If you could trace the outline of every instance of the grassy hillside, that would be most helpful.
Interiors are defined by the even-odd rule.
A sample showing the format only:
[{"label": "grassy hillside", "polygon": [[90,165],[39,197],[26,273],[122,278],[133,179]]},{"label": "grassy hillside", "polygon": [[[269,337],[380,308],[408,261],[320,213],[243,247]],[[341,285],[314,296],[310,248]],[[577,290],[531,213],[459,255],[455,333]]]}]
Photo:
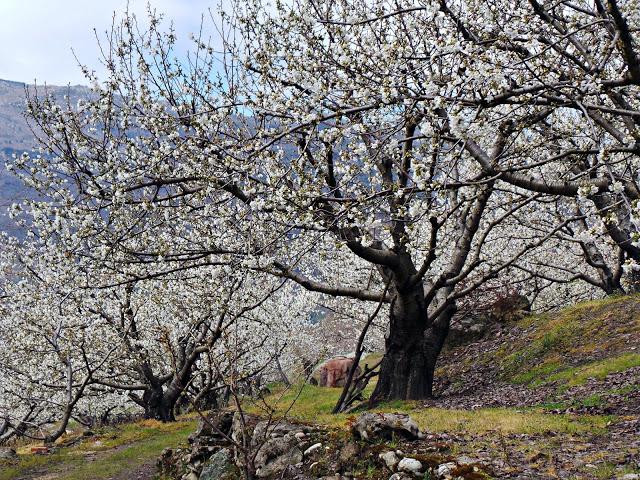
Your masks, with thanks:
[{"label": "grassy hillside", "polygon": [[[429,435],[431,444],[446,445],[442,455],[468,455],[489,465],[499,478],[613,479],[631,473],[640,473],[640,338],[640,296],[625,296],[584,303],[553,313],[529,316],[513,324],[497,326],[484,340],[444,351],[437,373],[439,398],[423,402],[392,402],[378,406],[377,411],[409,413]],[[290,389],[275,389],[266,402],[273,408],[272,413],[305,422],[328,425],[339,435],[347,435],[348,427],[355,417],[351,415],[330,415],[341,390],[299,385]],[[385,479],[385,472],[370,466],[363,478]],[[254,413],[269,413],[263,402],[250,407]],[[428,452],[431,445],[421,446]]]},{"label": "grassy hillside", "polygon": [[625,404],[637,414],[640,409],[640,387],[638,378],[640,373],[640,295],[609,297],[603,300],[582,303],[555,313],[529,316],[512,325],[493,331],[486,340],[447,351],[437,372],[441,392],[447,396],[468,394],[471,390],[495,390],[506,385],[512,385],[510,392],[520,391],[520,398],[529,397],[543,403],[566,401],[598,403],[596,397],[610,397],[615,404]]},{"label": "grassy hillside", "polygon": [[[401,440],[378,446],[381,451],[388,448],[399,449],[436,464],[464,455],[477,460],[498,478],[616,479],[631,473],[640,473],[640,333],[640,296],[627,296],[580,304],[556,313],[530,316],[510,325],[497,326],[484,340],[445,351],[438,372],[438,398],[420,402],[390,402],[377,407],[376,411],[409,413],[427,435],[421,442],[405,443]],[[173,424],[145,421],[99,431],[89,437],[66,437],[56,454],[44,456],[30,455],[28,446],[23,448],[18,464],[0,464],[0,480],[44,478],[48,480],[154,478],[156,460],[163,448],[182,444],[198,422],[192,417]],[[349,428],[356,415],[330,413],[341,390],[299,384],[289,388],[276,385],[266,399],[244,403],[249,412],[319,425],[330,432],[335,443],[326,446],[342,445],[349,441]],[[389,474],[374,457],[355,461],[352,471],[360,480],[388,480]]]},{"label": "grassy hillside", "polygon": [[39,455],[31,453],[31,445],[25,445],[18,449],[19,462],[4,462],[0,460],[0,480],[11,480],[45,478],[49,480],[71,480],[88,479],[103,480],[110,479],[153,478],[156,470],[156,460],[164,448],[173,447],[185,443],[188,436],[196,427],[198,421],[193,418],[185,418],[175,423],[165,424],[151,420],[146,420],[115,427],[104,428],[87,437],[77,434],[64,437],[59,443],[55,452],[47,455]]},{"label": "grassy hillside", "polygon": [[[578,417],[571,415],[547,415],[542,408],[519,409],[499,408],[482,408],[471,411],[460,409],[449,409],[434,407],[425,407],[420,401],[394,401],[379,405],[373,411],[406,413],[413,417],[421,428],[435,433],[471,431],[481,433],[498,429],[505,433],[541,433],[551,431],[572,433],[602,431],[612,417],[599,415],[589,415]],[[355,416],[351,414],[330,414],[339,397],[341,390],[337,388],[326,388],[309,385],[298,385],[289,389],[276,391],[267,400],[267,404],[273,408],[272,412],[276,417],[282,416],[305,423],[318,423],[339,429],[346,429]],[[251,413],[264,415],[268,413],[260,404],[256,403],[248,408]]]}]

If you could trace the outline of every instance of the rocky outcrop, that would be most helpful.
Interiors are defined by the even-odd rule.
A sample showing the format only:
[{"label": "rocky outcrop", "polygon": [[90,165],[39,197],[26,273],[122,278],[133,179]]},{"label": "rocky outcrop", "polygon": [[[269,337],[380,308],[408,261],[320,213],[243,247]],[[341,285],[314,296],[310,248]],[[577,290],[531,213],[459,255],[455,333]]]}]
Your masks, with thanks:
[{"label": "rocky outcrop", "polygon": [[[245,471],[252,471],[252,478],[270,480],[352,480],[363,477],[363,471],[375,472],[375,476],[369,478],[397,480],[448,479],[466,480],[484,478],[481,464],[468,457],[455,457],[437,453],[443,447],[429,435],[422,435],[415,421],[405,414],[364,413],[354,422],[351,435],[346,437],[326,428],[260,418],[256,416],[229,412],[218,412],[210,415],[190,438],[188,448],[166,450],[159,462],[162,477],[177,480],[241,480]],[[392,439],[394,448],[384,444]]]},{"label": "rocky outcrop", "polygon": [[216,412],[200,421],[197,430],[189,436],[188,440],[191,445],[198,446],[202,445],[207,446],[224,444],[229,440],[232,428],[233,420],[234,416],[233,412],[227,411]]},{"label": "rocky outcrop", "polygon": [[233,455],[229,448],[224,448],[219,450],[210,458],[206,461],[199,476],[199,480],[218,480],[222,479],[226,476],[229,477],[234,472]]},{"label": "rocky outcrop", "polygon": [[413,440],[420,438],[420,430],[416,422],[405,414],[393,413],[374,413],[366,412],[359,416],[357,420],[353,424],[351,428],[353,435],[357,438],[368,441],[385,440],[391,440],[395,437]]},{"label": "rocky outcrop", "polygon": [[454,347],[475,342],[500,330],[504,325],[517,321],[530,313],[531,304],[526,296],[514,293],[500,298],[485,306],[464,310],[453,317],[446,343],[447,347]]},{"label": "rocky outcrop", "polygon": [[215,412],[201,420],[197,429],[188,439],[189,448],[164,449],[158,463],[158,469],[163,477],[179,480],[209,480],[213,478],[220,480],[230,480],[239,478],[239,472],[233,462],[231,437],[232,433],[234,416],[233,412],[222,411]]},{"label": "rocky outcrop", "polygon": [[241,478],[240,472],[247,469],[253,472],[257,478],[280,478],[284,471],[295,469],[303,460],[305,450],[310,458],[319,448],[317,442],[311,443],[311,433],[313,429],[307,426],[283,422],[261,420],[258,416],[229,412],[216,412],[201,421],[196,431],[189,438],[190,448],[166,449],[157,463],[162,476],[182,480],[193,480],[232,479]]},{"label": "rocky outcrop", "polygon": [[[310,429],[306,426],[280,422],[276,423],[264,420],[258,423],[254,429],[251,440],[252,447],[255,454],[254,466],[257,478],[268,478],[281,473],[291,466],[295,466],[304,460],[302,448],[306,445],[306,434]],[[304,438],[299,434],[305,434]]]},{"label": "rocky outcrop", "polygon": [[[354,359],[346,356],[338,356],[326,360],[315,368],[310,378],[310,383],[324,387],[344,387],[348,374],[353,364]],[[361,371],[360,367],[357,367],[353,377],[360,375]]]},{"label": "rocky outcrop", "polygon": [[525,295],[514,293],[497,300],[492,304],[490,312],[495,322],[500,323],[508,323],[516,321],[522,318],[531,312],[531,303]]}]

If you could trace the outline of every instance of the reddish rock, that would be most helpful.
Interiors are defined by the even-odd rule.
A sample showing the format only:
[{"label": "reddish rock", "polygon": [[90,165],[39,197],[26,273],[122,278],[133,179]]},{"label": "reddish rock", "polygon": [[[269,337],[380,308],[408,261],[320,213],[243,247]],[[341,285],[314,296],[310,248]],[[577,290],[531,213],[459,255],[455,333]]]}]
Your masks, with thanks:
[{"label": "reddish rock", "polygon": [[[344,387],[350,369],[353,364],[354,359],[346,357],[334,357],[320,364],[315,370],[311,378],[311,383],[324,387]],[[361,372],[361,368],[357,367],[354,376],[355,379]]]},{"label": "reddish rock", "polygon": [[45,446],[34,446],[36,447],[31,447],[30,450],[32,453],[37,454],[44,455],[50,453],[50,448]]}]

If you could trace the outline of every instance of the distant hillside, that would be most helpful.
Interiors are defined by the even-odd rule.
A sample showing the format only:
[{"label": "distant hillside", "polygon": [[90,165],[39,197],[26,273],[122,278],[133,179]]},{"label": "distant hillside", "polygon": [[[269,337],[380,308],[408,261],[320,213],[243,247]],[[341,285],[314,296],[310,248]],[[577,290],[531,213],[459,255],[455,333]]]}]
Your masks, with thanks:
[{"label": "distant hillside", "polygon": [[[27,85],[23,83],[0,79],[0,231],[5,231],[15,234],[19,234],[15,225],[6,213],[8,206],[14,202],[29,196],[28,191],[21,182],[7,172],[5,166],[6,161],[14,154],[18,155],[25,151],[30,151],[36,147],[34,137],[23,115],[25,103],[25,89]],[[69,95],[72,99],[85,95],[88,91],[87,87],[79,86],[60,87],[56,86],[48,86],[47,91],[58,97]]]}]

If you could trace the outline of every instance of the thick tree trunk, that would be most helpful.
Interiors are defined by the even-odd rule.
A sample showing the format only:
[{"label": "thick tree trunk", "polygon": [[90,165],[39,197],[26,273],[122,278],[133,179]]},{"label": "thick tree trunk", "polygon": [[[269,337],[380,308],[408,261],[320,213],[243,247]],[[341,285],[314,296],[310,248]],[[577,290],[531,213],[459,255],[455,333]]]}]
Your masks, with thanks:
[{"label": "thick tree trunk", "polygon": [[162,387],[151,388],[145,391],[143,398],[145,406],[145,418],[154,419],[166,422],[175,421],[174,410],[175,401],[171,401],[163,391]]},{"label": "thick tree trunk", "polygon": [[406,400],[425,399],[432,397],[434,374],[437,360],[449,330],[449,323],[454,310],[453,307],[446,310],[432,322],[428,322],[427,307],[425,303],[422,283],[407,295],[398,295],[390,313],[390,328],[386,343],[385,355],[381,364],[378,382],[371,398],[371,403],[397,399]]},{"label": "thick tree trunk", "polygon": [[372,396],[372,401],[376,403],[382,401],[394,399],[422,399],[430,397],[432,393],[432,384],[428,381],[433,379],[433,372],[429,372],[429,356],[425,350],[424,344],[421,338],[395,335],[391,334],[388,340],[385,355],[380,368],[380,373],[377,385]]},{"label": "thick tree trunk", "polygon": [[378,382],[371,398],[372,403],[394,399],[421,399],[429,397],[432,392],[428,381],[429,375],[427,371],[428,363],[424,341],[424,335],[427,324],[427,309],[424,299],[422,283],[408,293],[397,292],[396,299],[390,310],[390,328],[386,343],[385,355],[381,364]]},{"label": "thick tree trunk", "polygon": [[437,361],[441,352],[445,341],[449,333],[450,322],[455,312],[455,306],[451,306],[439,315],[430,326],[425,333],[424,343],[427,362],[426,372],[428,377],[427,380],[429,387],[429,394],[431,397],[433,387],[434,377]]}]

